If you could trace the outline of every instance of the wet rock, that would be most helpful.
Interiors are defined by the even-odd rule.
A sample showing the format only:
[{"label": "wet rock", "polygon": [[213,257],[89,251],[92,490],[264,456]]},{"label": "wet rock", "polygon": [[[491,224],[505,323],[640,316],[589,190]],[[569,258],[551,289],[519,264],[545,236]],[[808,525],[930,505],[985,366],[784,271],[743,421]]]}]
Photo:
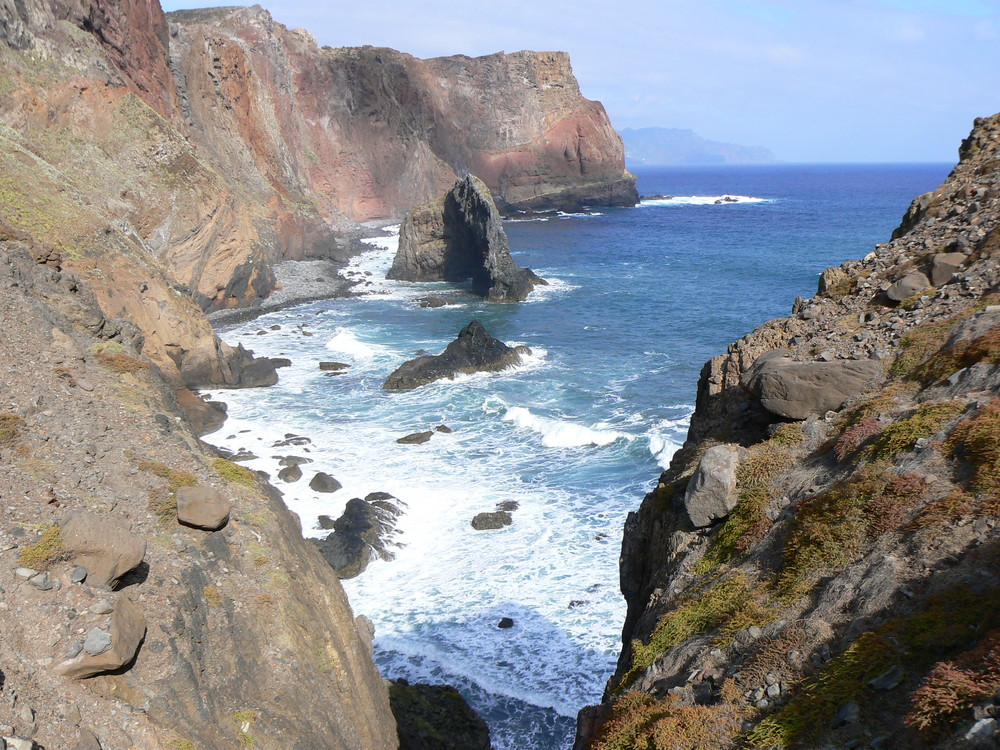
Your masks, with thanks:
[{"label": "wet rock", "polygon": [[463,281],[471,278],[473,291],[491,301],[514,302],[525,299],[535,285],[546,283],[529,269],[519,267],[511,258],[508,240],[499,214],[489,190],[483,182],[472,174],[457,180],[444,198],[415,207],[405,216],[400,231],[399,248],[386,278],[409,281]]},{"label": "wet rock", "polygon": [[331,361],[322,361],[318,363],[320,371],[335,372],[341,372],[350,368],[349,364]]},{"label": "wet rock", "polygon": [[510,512],[501,510],[493,512],[483,512],[476,515],[471,522],[472,527],[476,530],[486,530],[499,529],[512,524],[512,517]]},{"label": "wet rock", "polygon": [[740,459],[740,448],[734,445],[718,445],[710,448],[706,451],[689,483],[683,499],[684,507],[693,526],[697,528],[708,526],[726,517],[736,505],[737,498],[736,487],[736,473]]},{"label": "wet rock", "polygon": [[433,429],[435,429],[435,431],[446,434],[449,434],[453,432],[451,428],[445,425],[439,425]]},{"label": "wet rock", "polygon": [[428,442],[433,436],[433,431],[424,431],[426,432],[411,433],[396,440],[397,443],[402,444],[422,444]]},{"label": "wet rock", "polygon": [[292,363],[289,358],[273,357],[268,360],[274,368],[277,369],[288,367],[290,367]]},{"label": "wet rock", "polygon": [[85,648],[77,657],[64,661],[54,668],[57,673],[72,679],[80,679],[122,668],[132,661],[146,633],[145,619],[139,607],[128,596],[123,596],[118,599],[111,620],[110,646],[105,650],[96,654],[88,653]]},{"label": "wet rock", "polygon": [[294,483],[302,478],[303,473],[299,465],[295,464],[282,468],[278,473],[278,479],[287,483]]},{"label": "wet rock", "polygon": [[349,500],[343,514],[333,522],[333,532],[324,539],[311,540],[341,579],[353,578],[363,572],[373,558],[392,560],[394,555],[390,548],[394,543],[396,521],[401,512],[397,499],[387,493],[371,493],[363,499],[355,498]]},{"label": "wet rock", "polygon": [[803,420],[814,414],[822,414],[840,409],[849,397],[862,393],[869,382],[881,374],[881,366],[878,362],[865,360],[847,360],[828,362],[798,362],[787,357],[785,350],[775,350],[759,357],[741,380],[743,387],[759,399],[763,407],[773,414],[790,419]]},{"label": "wet rock", "polygon": [[490,335],[479,321],[471,321],[459,334],[455,341],[451,342],[441,355],[425,355],[406,362],[389,375],[382,387],[387,390],[409,390],[440,379],[452,379],[459,374],[469,374],[479,372],[495,372],[520,364],[522,354],[531,354],[527,347],[510,347]]},{"label": "wet rock", "polygon": [[425,308],[438,308],[450,304],[449,301],[443,298],[430,296],[426,297],[418,298],[417,301],[420,307]]},{"label": "wet rock", "polygon": [[282,467],[295,466],[299,466],[311,463],[314,461],[308,458],[296,456],[286,456],[279,459],[278,465]]},{"label": "wet rock", "polygon": [[92,513],[84,511],[73,511],[61,525],[61,536],[68,559],[72,564],[84,567],[88,570],[88,584],[96,586],[114,586],[126,574],[140,565],[144,559],[146,547],[145,539],[132,532],[130,525],[119,516]]},{"label": "wet rock", "polygon": [[319,515],[317,521],[318,527],[323,530],[332,530],[334,527],[334,519],[327,515]]},{"label": "wet rock", "polygon": [[231,502],[213,488],[200,486],[180,487],[176,492],[177,508],[177,517],[179,522],[184,525],[206,530],[215,531],[221,529],[228,523],[232,507]]},{"label": "wet rock", "polygon": [[323,493],[332,493],[342,489],[342,484],[330,475],[324,472],[317,472],[310,481],[309,486],[313,491]]},{"label": "wet rock", "polygon": [[497,626],[500,629],[508,629],[513,628],[514,624],[515,624],[512,618],[506,617],[502,617]]}]

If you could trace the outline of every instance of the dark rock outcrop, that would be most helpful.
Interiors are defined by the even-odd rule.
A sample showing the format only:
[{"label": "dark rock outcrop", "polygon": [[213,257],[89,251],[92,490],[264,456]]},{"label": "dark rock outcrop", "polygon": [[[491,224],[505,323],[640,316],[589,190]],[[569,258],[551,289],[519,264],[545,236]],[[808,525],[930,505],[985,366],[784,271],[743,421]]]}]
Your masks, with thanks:
[{"label": "dark rock outcrop", "polygon": [[310,481],[309,486],[313,491],[323,493],[332,493],[342,489],[342,484],[328,473],[324,472],[317,472]]},{"label": "dark rock outcrop", "polygon": [[355,577],[364,571],[372,559],[394,560],[392,548],[396,521],[401,512],[398,499],[386,493],[372,493],[363,498],[354,498],[349,500],[343,514],[333,522],[333,532],[324,539],[311,539],[341,580]]},{"label": "dark rock outcrop", "polygon": [[434,432],[432,431],[421,431],[423,432],[412,433],[397,439],[396,442],[400,444],[410,445],[427,443],[433,436]]},{"label": "dark rock outcrop", "polygon": [[401,749],[410,750],[490,750],[491,746],[488,727],[481,717],[472,710],[462,696],[450,685],[410,684],[403,680],[397,680],[389,683],[390,706],[396,719]]},{"label": "dark rock outcrop", "polygon": [[499,529],[512,524],[512,514],[507,511],[499,510],[491,512],[481,512],[474,517],[471,522],[472,527],[476,530],[492,530]]},{"label": "dark rock outcrop", "polygon": [[454,379],[455,375],[481,372],[495,372],[520,364],[522,354],[530,354],[530,349],[521,345],[513,348],[492,337],[478,321],[472,321],[459,334],[456,340],[450,343],[441,355],[425,355],[406,362],[389,375],[382,387],[387,390],[410,390],[440,379]]},{"label": "dark rock outcrop", "polygon": [[408,212],[401,225],[398,251],[386,278],[409,281],[463,281],[471,279],[473,291],[490,301],[511,302],[524,300],[536,283],[546,283],[529,269],[519,267],[511,258],[508,240],[498,211],[486,185],[472,174],[456,181],[452,188],[443,198],[417,207]]}]

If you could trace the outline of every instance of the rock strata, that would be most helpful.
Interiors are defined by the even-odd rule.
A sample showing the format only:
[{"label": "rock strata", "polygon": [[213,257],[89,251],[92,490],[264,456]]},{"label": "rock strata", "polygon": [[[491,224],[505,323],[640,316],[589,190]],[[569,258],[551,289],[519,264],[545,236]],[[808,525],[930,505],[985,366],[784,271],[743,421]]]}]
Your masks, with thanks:
[{"label": "rock strata", "polygon": [[519,365],[522,361],[521,356],[530,354],[530,348],[523,346],[511,347],[492,337],[478,321],[471,321],[459,334],[455,341],[451,342],[441,355],[423,355],[405,363],[388,376],[382,387],[387,390],[410,390],[440,379],[453,379],[460,374],[470,374],[478,372],[495,372]]},{"label": "rock strata", "polygon": [[511,258],[509,244],[499,213],[486,185],[472,174],[457,181],[444,198],[416,207],[406,214],[400,230],[398,250],[386,278],[409,281],[447,281],[458,282],[471,279],[472,290],[490,301],[514,302],[524,300],[536,284],[546,283],[529,269],[519,267]]}]

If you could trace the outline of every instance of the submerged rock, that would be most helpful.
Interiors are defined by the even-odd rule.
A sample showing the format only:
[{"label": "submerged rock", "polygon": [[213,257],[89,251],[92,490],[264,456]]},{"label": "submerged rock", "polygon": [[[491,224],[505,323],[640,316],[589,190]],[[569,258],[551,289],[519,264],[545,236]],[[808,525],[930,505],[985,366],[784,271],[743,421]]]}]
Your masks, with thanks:
[{"label": "submerged rock", "polygon": [[456,340],[450,343],[441,355],[425,355],[406,362],[389,375],[382,387],[387,390],[409,390],[440,379],[454,379],[455,375],[482,372],[494,372],[521,364],[521,355],[530,354],[530,348],[522,346],[513,348],[492,337],[478,321],[472,321],[459,334]]},{"label": "submerged rock", "polygon": [[455,182],[452,188],[443,198],[418,206],[407,213],[401,226],[398,251],[386,278],[409,281],[464,281],[471,278],[473,291],[491,301],[514,302],[524,300],[535,285],[547,283],[528,269],[519,267],[510,256],[509,243],[498,211],[487,186],[477,177],[469,175]]}]

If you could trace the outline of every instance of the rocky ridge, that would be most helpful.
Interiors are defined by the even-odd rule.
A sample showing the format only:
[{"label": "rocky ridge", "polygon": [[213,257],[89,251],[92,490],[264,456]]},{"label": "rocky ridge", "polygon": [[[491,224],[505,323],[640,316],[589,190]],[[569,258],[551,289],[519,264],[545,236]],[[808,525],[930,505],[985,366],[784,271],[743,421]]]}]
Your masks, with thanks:
[{"label": "rocky ridge", "polygon": [[1000,227],[1000,115],[979,120],[959,151],[960,161],[941,188],[915,199],[892,239],[863,258],[823,272],[816,297],[795,300],[791,316],[765,323],[704,365],[695,410],[686,444],[625,526],[620,580],[628,605],[621,658],[601,705],[581,711],[577,748],[692,747],[914,748],[995,747],[998,739],[1000,634]]}]

